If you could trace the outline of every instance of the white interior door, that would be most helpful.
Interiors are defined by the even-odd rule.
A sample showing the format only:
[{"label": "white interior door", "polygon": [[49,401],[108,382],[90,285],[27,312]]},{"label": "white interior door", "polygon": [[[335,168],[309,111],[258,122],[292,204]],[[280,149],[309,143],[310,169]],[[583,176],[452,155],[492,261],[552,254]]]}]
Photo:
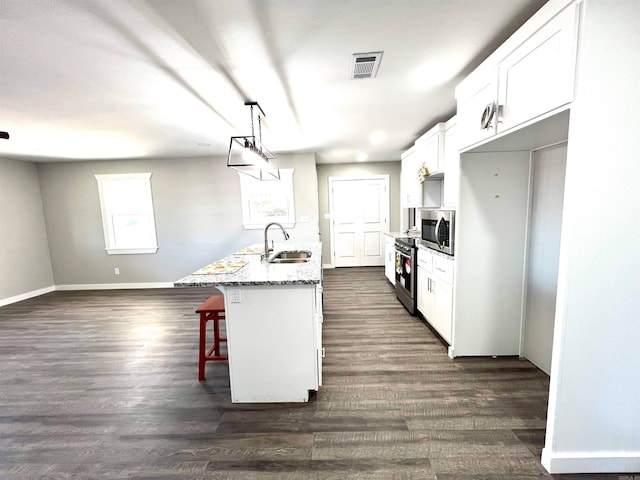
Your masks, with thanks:
[{"label": "white interior door", "polygon": [[330,204],[332,219],[332,234],[334,261],[335,267],[350,266],[373,266],[384,265],[384,234],[388,228],[388,176],[357,179],[330,178]]}]

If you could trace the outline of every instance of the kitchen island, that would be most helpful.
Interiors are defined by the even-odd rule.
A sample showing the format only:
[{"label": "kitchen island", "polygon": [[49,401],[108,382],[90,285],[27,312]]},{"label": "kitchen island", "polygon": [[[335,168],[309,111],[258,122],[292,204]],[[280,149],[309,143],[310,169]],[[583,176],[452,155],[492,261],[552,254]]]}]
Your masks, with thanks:
[{"label": "kitchen island", "polygon": [[317,390],[322,383],[322,263],[320,242],[285,242],[276,244],[270,258],[282,251],[308,251],[312,254],[306,263],[269,263],[262,259],[257,245],[246,248],[215,263],[234,267],[247,262],[232,273],[191,274],[175,282],[174,287],[216,287],[224,291],[227,341],[232,402],[237,403],[280,402],[308,402],[309,390]]}]

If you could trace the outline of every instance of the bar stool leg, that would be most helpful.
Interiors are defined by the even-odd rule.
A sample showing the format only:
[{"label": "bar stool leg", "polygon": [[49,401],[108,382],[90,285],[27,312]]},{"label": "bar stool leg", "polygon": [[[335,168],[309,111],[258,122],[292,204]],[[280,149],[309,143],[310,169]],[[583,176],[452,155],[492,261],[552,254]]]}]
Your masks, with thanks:
[{"label": "bar stool leg", "polygon": [[200,313],[200,327],[199,350],[199,358],[198,377],[199,381],[205,381],[205,366],[206,358],[205,360],[206,344],[206,325],[207,321],[205,313]]},{"label": "bar stool leg", "polygon": [[214,326],[214,356],[218,357],[220,354],[220,345],[219,322],[219,317],[217,313],[214,316],[213,320]]}]

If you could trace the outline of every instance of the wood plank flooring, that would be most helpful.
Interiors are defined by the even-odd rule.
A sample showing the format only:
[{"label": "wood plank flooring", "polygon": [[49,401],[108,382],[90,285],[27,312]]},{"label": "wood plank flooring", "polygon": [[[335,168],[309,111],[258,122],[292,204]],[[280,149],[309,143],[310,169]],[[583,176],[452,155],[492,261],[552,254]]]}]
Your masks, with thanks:
[{"label": "wood plank flooring", "polygon": [[[96,479],[119,478],[160,479],[299,479],[418,479],[459,480],[551,478],[538,462],[544,438],[548,378],[530,363],[516,358],[450,360],[442,343],[420,319],[410,316],[397,300],[380,267],[325,270],[324,341],[326,348],[323,386],[308,404],[231,404],[227,362],[208,362],[206,382],[197,382],[198,321],[194,309],[212,293],[207,289],[183,289],[58,292],[0,308],[0,479]],[[618,475],[569,475],[556,478],[618,479]]]}]

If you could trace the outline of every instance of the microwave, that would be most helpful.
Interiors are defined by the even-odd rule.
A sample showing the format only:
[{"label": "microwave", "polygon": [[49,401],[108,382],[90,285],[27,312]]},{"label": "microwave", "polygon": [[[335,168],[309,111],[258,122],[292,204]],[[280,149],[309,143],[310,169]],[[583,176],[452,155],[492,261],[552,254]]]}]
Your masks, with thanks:
[{"label": "microwave", "polygon": [[455,216],[455,210],[421,210],[421,237],[424,244],[428,247],[439,251],[449,255],[454,255]]}]

